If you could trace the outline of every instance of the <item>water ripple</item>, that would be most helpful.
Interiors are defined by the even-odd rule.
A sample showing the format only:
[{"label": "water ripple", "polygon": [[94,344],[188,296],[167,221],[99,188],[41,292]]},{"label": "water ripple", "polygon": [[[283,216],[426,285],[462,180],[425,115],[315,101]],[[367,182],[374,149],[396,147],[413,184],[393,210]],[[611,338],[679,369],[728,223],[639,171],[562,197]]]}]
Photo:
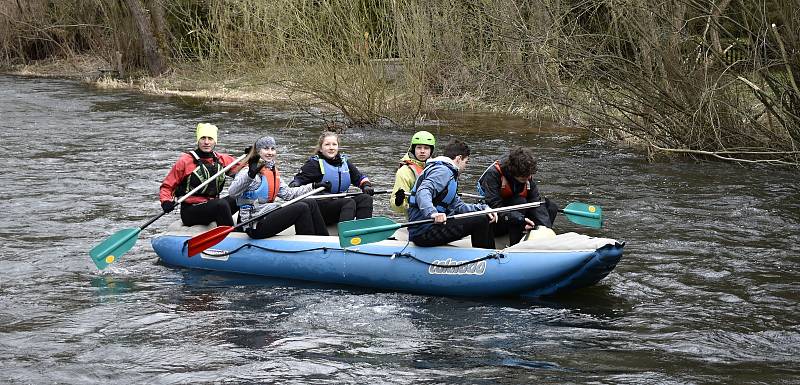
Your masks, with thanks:
[{"label": "water ripple", "polygon": [[[137,244],[111,268],[97,272],[86,251],[119,229],[138,226],[159,212],[156,190],[180,151],[190,150],[197,121],[214,121],[221,129],[219,149],[237,154],[265,133],[276,137],[286,177],[309,156],[323,123],[293,109],[144,96],[127,92],[94,90],[74,81],[0,77],[0,146],[7,169],[2,181],[6,195],[0,205],[7,218],[0,225],[0,341],[1,383],[243,383],[625,383],[797,383],[800,334],[797,322],[800,273],[800,203],[795,170],[668,159],[648,162],[643,154],[612,146],[579,130],[531,127],[530,122],[489,115],[439,113],[424,123],[441,144],[451,137],[464,138],[474,146],[469,168],[462,175],[461,191],[472,192],[482,170],[515,143],[532,147],[539,158],[538,188],[556,202],[585,201],[604,207],[605,227],[589,231],[558,218],[555,229],[626,240],[626,253],[619,267],[595,287],[553,298],[474,300],[432,297],[174,269],[159,265],[148,241],[178,216],[172,213],[143,231]],[[414,128],[373,127],[346,133],[341,144],[378,188],[391,188],[396,164]],[[400,219],[379,199],[374,213]]]}]

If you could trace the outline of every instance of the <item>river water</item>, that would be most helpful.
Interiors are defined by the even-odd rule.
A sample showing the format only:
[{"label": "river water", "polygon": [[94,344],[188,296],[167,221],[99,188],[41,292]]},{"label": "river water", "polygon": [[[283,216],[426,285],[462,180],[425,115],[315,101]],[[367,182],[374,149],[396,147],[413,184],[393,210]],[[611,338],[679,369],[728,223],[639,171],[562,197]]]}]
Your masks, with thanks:
[{"label": "river water", "polygon": [[[136,246],[107,270],[98,273],[87,251],[119,229],[138,226],[159,212],[157,188],[179,152],[190,148],[197,121],[215,122],[221,129],[218,150],[238,153],[263,133],[276,136],[285,173],[291,173],[308,156],[322,124],[304,113],[276,107],[145,96],[129,92],[96,90],[74,81],[0,76],[0,127],[3,165],[0,234],[0,383],[159,384],[188,383],[612,383],[617,384],[800,383],[800,271],[800,198],[796,170],[674,159],[649,162],[642,153],[608,144],[582,131],[535,128],[520,120],[478,115],[437,116],[425,127],[441,141],[456,135],[472,144],[473,154],[461,186],[468,193],[483,168],[512,144],[531,146],[540,156],[539,189],[560,203],[579,200],[604,207],[605,228],[587,231],[558,218],[556,231],[574,231],[626,241],[625,256],[614,272],[596,286],[566,295],[537,299],[473,299],[433,297],[189,271],[160,265],[148,241],[177,217],[175,213],[144,229]],[[413,130],[371,128],[345,134],[341,143],[379,188],[391,188],[394,166]],[[386,203],[377,199],[376,214],[389,214]]]}]

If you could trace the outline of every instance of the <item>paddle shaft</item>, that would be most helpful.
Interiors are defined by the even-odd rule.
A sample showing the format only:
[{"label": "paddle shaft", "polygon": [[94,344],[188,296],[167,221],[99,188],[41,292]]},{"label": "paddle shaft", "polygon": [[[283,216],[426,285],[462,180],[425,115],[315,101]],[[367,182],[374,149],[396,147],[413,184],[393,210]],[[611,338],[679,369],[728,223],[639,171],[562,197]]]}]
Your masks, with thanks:
[{"label": "paddle shaft", "polygon": [[[578,210],[574,210],[569,208],[562,209],[557,210],[565,214],[580,216],[588,218],[596,219],[600,219],[601,215],[598,213],[587,212]],[[459,193],[460,196],[471,198],[480,199],[484,199],[485,197],[480,195],[465,193]]]},{"label": "paddle shaft", "polygon": [[228,165],[217,173],[210,177],[205,181],[199,185],[183,196],[176,202],[176,205],[181,203],[189,197],[213,181],[222,174],[226,172],[238,163],[242,161],[248,154],[244,154],[239,157],[235,161]]},{"label": "paddle shaft", "polygon": [[[316,195],[309,197],[312,199],[323,199],[334,198],[349,197],[359,195],[365,193],[358,191],[351,192],[347,192],[332,194]],[[391,192],[391,190],[376,190],[373,194],[382,194]]]},{"label": "paddle shaft", "polygon": [[486,197],[479,195],[467,193],[458,193],[459,196],[464,197],[478,199],[483,199]]},{"label": "paddle shaft", "polygon": [[[339,234],[345,237],[351,237],[360,235],[385,231],[395,230],[399,228],[434,222],[433,218],[427,219],[398,224],[394,223],[359,229],[353,229]],[[485,215],[491,213],[496,213],[524,209],[541,206],[542,202],[530,202],[528,203],[508,206],[490,210],[476,211],[448,216],[447,219],[456,219],[475,216]]]},{"label": "paddle shaft", "polygon": [[[539,206],[544,202],[530,202],[527,203],[509,206],[493,209],[480,211],[476,211],[448,216],[447,219],[457,219],[475,216],[484,215],[491,213],[496,213],[530,208]],[[427,219],[409,222],[400,225],[400,227],[405,227],[417,225],[427,223],[434,222],[433,218]]]}]

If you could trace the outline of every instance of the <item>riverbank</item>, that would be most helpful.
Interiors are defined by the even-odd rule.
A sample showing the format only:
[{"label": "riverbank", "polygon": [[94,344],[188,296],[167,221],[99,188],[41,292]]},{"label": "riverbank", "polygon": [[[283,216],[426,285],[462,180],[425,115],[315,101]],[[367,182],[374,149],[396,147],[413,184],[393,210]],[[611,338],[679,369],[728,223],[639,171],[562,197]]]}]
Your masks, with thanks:
[{"label": "riverbank", "polygon": [[[744,149],[732,147],[723,151],[696,149],[678,143],[660,144],[659,140],[675,137],[697,137],[697,143],[707,134],[703,129],[692,125],[663,126],[651,120],[631,119],[635,127],[609,126],[605,119],[619,119],[628,115],[608,112],[598,115],[601,107],[613,99],[617,104],[630,102],[624,98],[597,98],[574,91],[570,103],[546,101],[536,105],[525,101],[516,102],[477,96],[468,91],[418,95],[397,93],[388,95],[398,90],[380,88],[381,83],[390,88],[392,83],[377,81],[369,86],[357,85],[350,89],[336,88],[350,84],[335,78],[346,71],[333,71],[333,80],[310,76],[308,68],[273,69],[240,63],[185,62],[173,64],[165,74],[156,77],[148,76],[143,72],[120,77],[109,62],[98,57],[84,56],[37,61],[11,68],[5,73],[22,76],[53,77],[77,79],[100,89],[121,89],[152,95],[197,99],[215,103],[270,104],[305,112],[324,121],[329,130],[345,131],[353,127],[373,124],[407,126],[444,121],[456,114],[486,115],[487,127],[497,130],[498,135],[503,135],[503,127],[497,123],[501,120],[517,120],[516,128],[525,127],[524,132],[585,130],[617,144],[639,148],[651,158],[655,156],[681,156],[747,163],[798,166],[798,153],[792,146],[792,134],[770,123],[765,126],[748,126],[747,131],[752,138],[773,138],[769,144]],[[728,132],[738,125],[729,120],[730,126],[718,126]],[[381,94],[370,99],[368,95],[369,91]],[[633,114],[639,110],[630,105]],[[788,150],[778,150],[788,144]],[[364,121],[363,116],[373,116]]]},{"label": "riverbank", "polygon": [[[336,107],[306,92],[285,86],[292,82],[284,79],[274,71],[262,68],[225,66],[199,63],[173,65],[167,73],[157,77],[148,76],[144,73],[132,74],[126,77],[119,77],[112,64],[102,58],[85,55],[77,55],[69,58],[49,59],[11,67],[3,71],[10,75],[77,79],[100,89],[121,89],[153,95],[187,97],[219,102],[279,104],[304,110],[334,114],[340,112]],[[558,126],[548,108],[523,103],[507,106],[486,102],[468,92],[456,97],[426,96],[423,104],[428,106],[428,111],[422,111],[422,115],[436,115],[440,113],[468,112],[475,113],[497,114],[513,118],[531,120],[537,128]]]},{"label": "riverbank", "polygon": [[255,74],[256,78],[253,82],[245,82],[242,75],[236,76],[228,72],[193,66],[174,67],[167,73],[158,77],[152,77],[141,74],[133,74],[125,78],[119,77],[109,62],[99,57],[85,56],[75,56],[67,59],[50,59],[12,67],[5,72],[10,75],[41,77],[66,78],[79,80],[98,88],[107,89],[122,89],[156,95],[186,97],[237,102],[290,103],[297,100],[297,96],[293,95],[284,88],[273,84],[269,84],[269,80]]}]

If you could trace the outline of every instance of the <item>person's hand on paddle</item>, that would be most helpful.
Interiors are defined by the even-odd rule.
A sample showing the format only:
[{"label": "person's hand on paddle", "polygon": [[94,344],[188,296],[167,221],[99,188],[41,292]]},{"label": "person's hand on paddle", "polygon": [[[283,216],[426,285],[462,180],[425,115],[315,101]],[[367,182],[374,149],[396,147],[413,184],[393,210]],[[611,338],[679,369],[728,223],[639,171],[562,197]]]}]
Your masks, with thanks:
[{"label": "person's hand on paddle", "polygon": [[535,228],[536,226],[534,222],[530,219],[526,217],[525,219],[524,217],[525,222],[525,226],[524,231],[529,231]]},{"label": "person's hand on paddle", "polygon": [[[497,223],[498,221],[498,214],[495,212],[488,212],[487,215],[489,219],[489,223]],[[478,210],[476,211],[486,211],[491,210],[493,209],[489,206],[485,204],[478,204],[477,206]]]},{"label": "person's hand on paddle", "polygon": [[258,162],[253,162],[249,163],[248,175],[252,180],[258,174],[265,165],[265,163],[261,161],[256,161]]},{"label": "person's hand on paddle", "polygon": [[375,194],[374,188],[371,186],[372,185],[367,183],[361,187],[363,193],[367,194],[371,196]]},{"label": "person's hand on paddle", "polygon": [[444,224],[446,221],[447,217],[445,213],[440,213],[436,213],[431,215],[431,217],[434,221],[434,224]]},{"label": "person's hand on paddle", "polygon": [[316,189],[322,187],[326,188],[325,189],[325,191],[331,191],[332,185],[330,181],[322,181],[318,182],[314,182],[312,185],[312,189]]},{"label": "person's hand on paddle", "polygon": [[405,197],[405,192],[403,189],[399,189],[395,194],[394,203],[395,206],[400,206],[404,203]]},{"label": "person's hand on paddle", "polygon": [[174,210],[176,204],[174,201],[170,200],[171,201],[162,201],[161,203],[161,207],[164,213],[168,213]]}]

